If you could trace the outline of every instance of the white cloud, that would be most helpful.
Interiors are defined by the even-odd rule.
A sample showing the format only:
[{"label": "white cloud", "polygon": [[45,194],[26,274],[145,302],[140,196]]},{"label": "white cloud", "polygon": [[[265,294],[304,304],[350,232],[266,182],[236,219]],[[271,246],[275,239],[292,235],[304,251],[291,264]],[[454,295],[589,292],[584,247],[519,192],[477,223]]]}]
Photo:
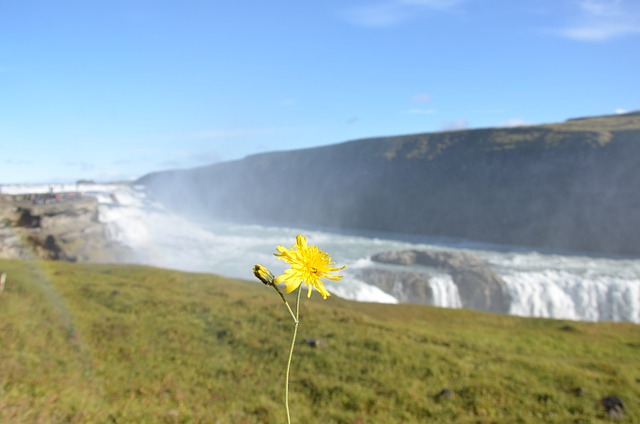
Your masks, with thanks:
[{"label": "white cloud", "polygon": [[508,119],[504,121],[499,125],[502,127],[516,127],[528,125],[523,119],[519,118],[511,118],[513,119]]},{"label": "white cloud", "polygon": [[33,163],[32,161],[28,160],[21,159],[17,160],[14,160],[10,158],[3,161],[7,164],[20,165],[32,165]]},{"label": "white cloud", "polygon": [[96,169],[96,165],[95,164],[83,161],[78,161],[76,162],[66,162],[65,165],[71,167],[75,168],[79,168],[81,171],[86,172],[92,171]]},{"label": "white cloud", "polygon": [[170,155],[169,159],[159,161],[158,163],[161,168],[186,168],[196,166],[200,166],[204,164],[212,164],[220,162],[223,160],[223,156],[217,149],[209,149],[207,150],[203,150],[196,152],[186,150],[174,151],[165,151],[163,156]]},{"label": "white cloud", "polygon": [[429,115],[434,113],[437,111],[434,109],[425,109],[415,108],[417,109],[412,109],[404,110],[401,112],[405,114],[416,115]]},{"label": "white cloud", "polygon": [[625,114],[629,112],[626,109],[622,108],[619,108],[615,109],[615,114]]},{"label": "white cloud", "polygon": [[392,26],[406,19],[410,16],[405,10],[396,3],[379,4],[364,6],[350,9],[345,12],[344,16],[347,21],[355,25],[370,27],[385,27]]},{"label": "white cloud", "polygon": [[571,39],[586,41],[603,41],[622,36],[636,34],[640,34],[640,26],[626,25],[627,26],[616,25],[599,24],[595,25],[588,25],[580,27],[567,28],[561,32],[561,35]]},{"label": "white cloud", "polygon": [[579,7],[589,14],[596,16],[616,16],[620,15],[620,9],[621,1],[619,0],[608,1],[604,0],[583,0],[579,5]]},{"label": "white cloud", "polygon": [[202,163],[214,163],[222,161],[223,157],[218,150],[212,149],[201,152],[192,154],[190,157],[191,160]]},{"label": "white cloud", "polygon": [[238,138],[255,137],[273,134],[290,132],[292,130],[285,128],[266,128],[246,129],[241,128],[237,129],[217,130],[209,130],[199,131],[184,135],[184,138],[195,140],[206,139],[219,139]]},{"label": "white cloud", "polygon": [[577,3],[576,17],[566,27],[556,32],[566,38],[583,41],[603,41],[619,37],[640,34],[640,3],[636,0],[582,0]]},{"label": "white cloud", "polygon": [[426,103],[430,101],[431,101],[431,97],[429,94],[425,93],[415,95],[412,99],[412,102],[417,103]]},{"label": "white cloud", "polygon": [[399,3],[409,5],[424,6],[433,9],[439,10],[450,9],[462,2],[462,0],[399,0]]},{"label": "white cloud", "polygon": [[343,16],[347,21],[355,25],[370,27],[388,27],[393,26],[407,20],[425,10],[440,11],[445,11],[453,9],[466,0],[388,0],[383,2],[352,8],[344,11]]},{"label": "white cloud", "polygon": [[457,120],[448,121],[443,124],[442,129],[447,131],[468,129],[469,127],[469,122],[464,119],[455,119]]},{"label": "white cloud", "polygon": [[168,161],[159,162],[158,167],[162,169],[173,168],[179,168],[185,166],[181,162],[174,160],[166,160]]},{"label": "white cloud", "polygon": [[197,139],[204,139],[227,138],[233,138],[246,137],[254,135],[260,131],[249,129],[232,129],[230,130],[208,130],[195,132],[190,134],[188,138]]}]

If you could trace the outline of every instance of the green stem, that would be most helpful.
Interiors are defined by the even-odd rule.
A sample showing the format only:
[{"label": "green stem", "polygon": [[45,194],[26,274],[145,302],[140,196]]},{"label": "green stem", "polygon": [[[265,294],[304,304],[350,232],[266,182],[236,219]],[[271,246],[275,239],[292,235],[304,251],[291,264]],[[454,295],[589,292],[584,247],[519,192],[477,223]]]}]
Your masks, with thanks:
[{"label": "green stem", "polygon": [[[282,292],[281,292],[276,284],[272,284],[272,286],[277,292],[280,296],[283,302],[287,308],[295,323],[298,321],[296,316],[293,312],[285,298]],[[300,295],[299,297],[298,295],[298,301],[299,299]]]},{"label": "green stem", "polygon": [[[286,373],[285,392],[285,401],[287,416],[287,420],[288,424],[291,424],[291,421],[289,405],[289,386],[290,368],[298,329],[299,321],[300,299],[302,284],[301,284],[298,289],[296,304],[296,314],[294,318],[295,323],[293,336],[289,354]],[[290,312],[292,311],[289,307]],[[286,302],[288,308],[288,303]]]}]

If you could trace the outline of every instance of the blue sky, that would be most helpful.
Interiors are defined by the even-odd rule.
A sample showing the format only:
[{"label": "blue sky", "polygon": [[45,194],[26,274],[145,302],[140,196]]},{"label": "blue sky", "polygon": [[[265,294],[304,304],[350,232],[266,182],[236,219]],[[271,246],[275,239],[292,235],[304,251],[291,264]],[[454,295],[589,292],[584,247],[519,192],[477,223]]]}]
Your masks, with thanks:
[{"label": "blue sky", "polygon": [[194,1],[99,0],[66,1],[0,0],[0,184],[27,182],[63,182],[86,178],[102,181],[134,178],[156,170],[200,166],[265,151],[297,149],[368,137],[454,129],[558,122],[573,117],[608,114],[640,109],[640,0],[416,0]]}]

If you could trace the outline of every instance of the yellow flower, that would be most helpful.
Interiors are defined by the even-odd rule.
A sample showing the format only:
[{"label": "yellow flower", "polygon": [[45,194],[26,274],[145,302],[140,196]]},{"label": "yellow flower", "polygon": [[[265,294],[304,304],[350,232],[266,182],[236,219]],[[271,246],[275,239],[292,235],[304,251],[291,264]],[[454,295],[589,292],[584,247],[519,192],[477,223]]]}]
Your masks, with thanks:
[{"label": "yellow flower", "polygon": [[273,285],[274,283],[274,277],[272,273],[271,273],[269,269],[257,263],[254,267],[253,271],[255,276],[266,285]]},{"label": "yellow flower", "polygon": [[325,299],[331,295],[325,288],[323,283],[320,278],[336,281],[340,280],[342,276],[328,274],[331,272],[339,271],[347,267],[345,266],[338,268],[332,266],[335,263],[331,261],[331,257],[316,246],[308,246],[306,238],[300,234],[296,238],[296,242],[290,250],[282,246],[277,246],[278,253],[274,254],[278,259],[288,263],[292,266],[275,279],[275,283],[285,283],[285,292],[289,293],[297,289],[303,282],[309,287],[308,294],[310,298],[313,286]]}]

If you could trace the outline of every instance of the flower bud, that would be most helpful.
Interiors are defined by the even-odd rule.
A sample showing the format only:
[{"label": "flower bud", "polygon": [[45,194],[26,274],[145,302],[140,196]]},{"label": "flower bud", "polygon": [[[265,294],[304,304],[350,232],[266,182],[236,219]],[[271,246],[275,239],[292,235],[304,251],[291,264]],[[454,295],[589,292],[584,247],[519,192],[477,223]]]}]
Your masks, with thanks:
[{"label": "flower bud", "polygon": [[274,277],[272,273],[265,267],[259,264],[256,264],[253,269],[254,275],[261,281],[266,285],[273,285],[274,283]]}]

